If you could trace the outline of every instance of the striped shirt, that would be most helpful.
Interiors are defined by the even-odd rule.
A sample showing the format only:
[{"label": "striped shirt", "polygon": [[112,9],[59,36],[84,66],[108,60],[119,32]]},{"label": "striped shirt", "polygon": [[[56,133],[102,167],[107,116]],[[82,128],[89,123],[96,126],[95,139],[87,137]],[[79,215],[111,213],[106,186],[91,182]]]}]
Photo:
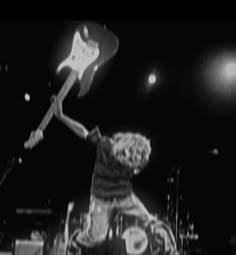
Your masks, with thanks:
[{"label": "striped shirt", "polygon": [[132,186],[130,180],[133,176],[133,172],[129,169],[127,169],[117,161],[115,159],[112,155],[112,146],[111,139],[107,136],[102,136],[98,127],[96,127],[88,134],[87,139],[92,144],[96,145],[96,158],[91,187],[91,194],[96,197],[104,199],[123,198],[132,194]]}]

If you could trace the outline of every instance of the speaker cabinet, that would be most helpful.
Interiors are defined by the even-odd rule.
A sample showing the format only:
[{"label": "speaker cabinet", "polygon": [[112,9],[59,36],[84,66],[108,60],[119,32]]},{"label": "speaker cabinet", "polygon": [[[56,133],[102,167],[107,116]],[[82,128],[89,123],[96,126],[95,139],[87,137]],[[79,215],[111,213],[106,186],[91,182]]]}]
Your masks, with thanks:
[{"label": "speaker cabinet", "polygon": [[42,241],[37,241],[25,240],[21,240],[17,239],[15,242],[15,255],[43,255],[43,248],[44,242]]}]

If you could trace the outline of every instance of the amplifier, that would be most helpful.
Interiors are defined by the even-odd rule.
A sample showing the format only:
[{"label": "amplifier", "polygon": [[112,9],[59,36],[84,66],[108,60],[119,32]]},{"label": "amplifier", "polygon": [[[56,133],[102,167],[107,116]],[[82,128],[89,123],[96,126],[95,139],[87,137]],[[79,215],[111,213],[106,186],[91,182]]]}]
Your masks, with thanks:
[{"label": "amplifier", "polygon": [[42,241],[23,240],[21,240],[17,239],[15,242],[15,255],[43,255],[43,248],[44,242]]}]

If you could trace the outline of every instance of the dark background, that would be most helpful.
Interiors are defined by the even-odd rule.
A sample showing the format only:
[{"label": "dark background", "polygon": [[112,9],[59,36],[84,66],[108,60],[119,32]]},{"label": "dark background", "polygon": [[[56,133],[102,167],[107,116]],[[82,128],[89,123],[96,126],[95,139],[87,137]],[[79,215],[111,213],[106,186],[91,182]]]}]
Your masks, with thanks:
[{"label": "dark background", "polygon": [[[132,130],[144,133],[150,138],[153,152],[150,163],[145,170],[133,180],[133,189],[151,213],[166,214],[166,198],[168,190],[167,178],[170,174],[174,174],[177,167],[181,165],[180,178],[180,191],[183,198],[180,204],[181,216],[184,222],[188,210],[204,247],[211,252],[228,249],[230,236],[236,234],[234,173],[235,169],[235,129],[236,97],[229,100],[211,99],[215,96],[204,92],[204,81],[201,74],[205,60],[212,51],[227,47],[232,49],[236,46],[235,22],[211,21],[154,21],[97,20],[117,35],[120,41],[119,49],[115,57],[107,64],[100,68],[96,74],[90,92],[83,98],[78,101],[79,82],[74,85],[63,104],[65,114],[82,122],[89,130],[98,124],[101,132],[110,134],[119,130]],[[79,22],[5,21],[0,23],[0,59],[1,69],[0,73],[1,93],[0,108],[1,126],[0,139],[1,143],[0,176],[4,174],[10,161],[16,159],[12,169],[0,188],[1,210],[2,218],[14,223],[16,229],[19,221],[13,220],[15,207],[43,208],[48,207],[58,212],[64,210],[70,198],[77,200],[82,211],[86,211],[89,201],[90,182],[94,166],[95,150],[82,140],[77,139],[76,135],[54,118],[47,128],[44,134],[45,139],[31,151],[25,151],[23,145],[32,130],[36,128],[49,107],[51,95],[58,92],[70,71],[66,68],[57,76],[56,69],[61,61],[69,55],[73,34]],[[160,77],[157,86],[150,90],[146,89],[146,76],[154,69],[158,70]],[[208,152],[216,147],[220,150],[218,157]],[[24,100],[24,93],[29,93],[32,98],[28,103]],[[17,161],[22,158],[22,165]]]}]

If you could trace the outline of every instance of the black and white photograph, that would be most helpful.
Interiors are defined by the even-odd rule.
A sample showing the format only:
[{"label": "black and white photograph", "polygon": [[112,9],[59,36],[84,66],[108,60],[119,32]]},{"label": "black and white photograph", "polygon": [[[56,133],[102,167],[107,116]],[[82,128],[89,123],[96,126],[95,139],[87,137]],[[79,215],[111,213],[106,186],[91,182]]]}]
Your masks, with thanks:
[{"label": "black and white photograph", "polygon": [[1,86],[0,121],[0,255],[195,255],[236,254],[236,211],[235,207],[236,133],[236,20],[166,19],[126,19],[20,20],[0,20],[0,82]]}]

